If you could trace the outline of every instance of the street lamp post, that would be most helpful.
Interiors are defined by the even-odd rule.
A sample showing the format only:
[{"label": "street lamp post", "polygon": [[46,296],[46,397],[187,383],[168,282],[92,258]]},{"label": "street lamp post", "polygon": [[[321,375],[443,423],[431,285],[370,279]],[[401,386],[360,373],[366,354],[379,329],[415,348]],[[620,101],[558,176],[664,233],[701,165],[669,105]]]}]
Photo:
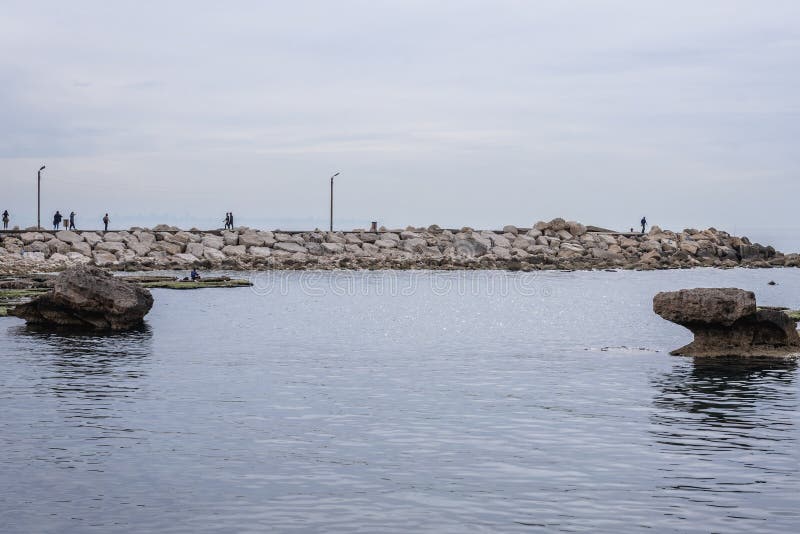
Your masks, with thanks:
[{"label": "street lamp post", "polygon": [[333,198],[334,178],[341,173],[338,172],[331,176],[330,181],[330,232],[333,232]]},{"label": "street lamp post", "polygon": [[40,216],[40,199],[41,185],[40,187],[41,179],[41,172],[46,168],[43,164],[39,170],[37,174],[37,229],[41,229]]}]

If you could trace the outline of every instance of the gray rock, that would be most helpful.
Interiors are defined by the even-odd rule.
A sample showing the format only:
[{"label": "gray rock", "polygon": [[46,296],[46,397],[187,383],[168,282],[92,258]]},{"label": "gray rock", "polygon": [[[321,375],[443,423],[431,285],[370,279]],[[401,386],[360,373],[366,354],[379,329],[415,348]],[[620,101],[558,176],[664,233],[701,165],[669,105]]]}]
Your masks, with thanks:
[{"label": "gray rock", "polygon": [[385,239],[381,238],[374,242],[377,247],[385,249],[395,248],[397,245],[399,240]]},{"label": "gray rock", "polygon": [[86,265],[82,265],[68,269],[59,275],[52,290],[28,303],[18,306],[11,311],[13,315],[25,319],[28,323],[53,326],[84,327],[100,330],[126,330],[140,325],[154,303],[150,292],[135,284],[126,282],[102,270]]},{"label": "gray rock", "polygon": [[89,245],[93,247],[104,240],[96,233],[92,232],[85,232],[81,234],[82,237]]},{"label": "gray rock", "polygon": [[743,317],[754,314],[756,310],[756,302],[754,293],[734,288],[699,288],[668,292],[660,292],[653,298],[653,308],[656,314],[670,321],[684,325],[697,323],[702,324],[717,324],[725,326],[729,326]]},{"label": "gray rock", "polygon": [[218,249],[210,247],[205,247],[203,251],[203,258],[210,261],[217,263],[222,261],[226,258],[225,254]]},{"label": "gray rock", "polygon": [[117,263],[117,257],[113,253],[101,250],[93,252],[93,258],[94,264],[100,267],[108,266]]},{"label": "gray rock", "polygon": [[83,237],[76,233],[71,231],[64,230],[56,233],[55,236],[58,240],[71,244],[82,242],[85,241]]},{"label": "gray rock", "polygon": [[44,234],[37,232],[27,232],[20,235],[20,239],[24,245],[28,245],[34,242],[42,242],[46,240]]},{"label": "gray rock", "polygon": [[201,243],[204,247],[219,250],[221,250],[225,244],[223,238],[219,236],[211,235],[207,235],[202,238]]},{"label": "gray rock", "polygon": [[249,254],[254,257],[261,258],[266,258],[271,256],[272,250],[267,247],[263,247],[251,246],[248,250]]},{"label": "gray rock", "polygon": [[186,246],[185,252],[194,256],[197,258],[202,258],[205,248],[203,244],[198,242],[188,242]]},{"label": "gray rock", "polygon": [[227,231],[223,231],[222,236],[225,246],[234,246],[238,245],[238,240],[239,236],[238,232]]},{"label": "gray rock", "polygon": [[326,243],[321,243],[321,247],[325,254],[340,254],[345,251],[344,244],[336,242],[324,242]]},{"label": "gray rock", "polygon": [[307,249],[303,246],[299,244],[292,242],[279,242],[274,245],[274,249],[280,250],[291,253],[307,253]]},{"label": "gray rock", "polygon": [[222,253],[228,256],[243,256],[247,253],[245,245],[227,245],[222,249]]},{"label": "gray rock", "polygon": [[245,234],[239,235],[238,241],[239,245],[242,245],[248,247],[261,247],[265,245],[265,237],[258,234],[247,233],[249,234]]},{"label": "gray rock", "polygon": [[102,237],[103,242],[124,242],[124,236],[119,233],[115,232],[105,232]]},{"label": "gray rock", "polygon": [[653,300],[653,309],[661,317],[686,327],[694,334],[693,342],[671,353],[692,356],[783,356],[800,352],[800,340],[796,328],[796,322],[780,309],[757,309],[754,293],[733,288],[697,288],[657,294]]},{"label": "gray rock", "polygon": [[73,243],[71,247],[72,251],[80,254],[87,257],[91,257],[92,251],[91,247],[88,243],[84,242],[79,242],[77,243]]}]

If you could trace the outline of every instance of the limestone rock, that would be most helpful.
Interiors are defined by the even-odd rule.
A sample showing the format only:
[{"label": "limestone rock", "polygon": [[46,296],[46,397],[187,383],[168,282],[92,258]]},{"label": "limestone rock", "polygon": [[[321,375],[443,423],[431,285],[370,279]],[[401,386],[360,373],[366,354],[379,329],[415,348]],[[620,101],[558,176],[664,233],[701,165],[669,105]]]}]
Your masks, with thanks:
[{"label": "limestone rock", "polygon": [[267,247],[263,247],[251,246],[248,250],[249,254],[257,258],[266,258],[271,256],[272,250]]},{"label": "limestone rock", "polygon": [[224,253],[219,250],[215,248],[209,247],[205,247],[203,251],[203,258],[210,261],[217,263],[223,261],[226,257]]},{"label": "limestone rock", "polygon": [[738,320],[746,316],[754,314],[756,310],[756,302],[754,293],[734,288],[699,288],[668,292],[660,292],[653,298],[653,308],[656,314],[670,321],[683,325],[696,324],[718,324],[724,326],[730,326]]},{"label": "limestone rock", "polygon": [[339,243],[335,242],[325,242],[320,244],[321,247],[324,253],[329,254],[340,254],[344,252],[344,244]]},{"label": "limestone rock", "polygon": [[296,253],[301,253],[305,254],[308,250],[303,246],[293,242],[284,242],[282,241],[275,244],[274,247],[276,249],[295,254]]},{"label": "limestone rock", "polygon": [[56,232],[55,237],[59,240],[67,243],[72,244],[85,241],[83,237],[76,233],[71,231],[64,230],[62,231]]},{"label": "limestone rock", "polygon": [[796,329],[796,322],[780,309],[757,309],[754,293],[734,288],[697,288],[656,294],[653,301],[654,311],[661,317],[686,327],[694,334],[693,342],[672,352],[672,354],[692,356],[784,356],[800,352],[800,338]]},{"label": "limestone rock", "polygon": [[227,245],[222,249],[222,253],[228,256],[244,256],[246,253],[246,247],[243,245]]},{"label": "limestone rock", "polygon": [[123,281],[100,269],[85,265],[70,268],[59,275],[52,290],[32,301],[14,308],[11,313],[33,324],[56,326],[85,327],[96,329],[124,330],[138,326],[152,307],[153,299],[149,291],[134,284]]},{"label": "limestone rock", "polygon": [[18,237],[24,245],[28,245],[34,242],[39,241],[45,241],[45,235],[39,232],[27,232],[22,234]]},{"label": "limestone rock", "polygon": [[211,235],[207,235],[202,238],[201,243],[204,247],[219,250],[221,250],[225,244],[223,238],[219,236]]},{"label": "limestone rock", "polygon": [[93,258],[94,264],[100,267],[108,266],[117,263],[117,257],[113,254],[109,252],[105,251],[94,251],[93,254]]},{"label": "limestone rock", "polygon": [[252,233],[239,235],[238,241],[239,245],[242,245],[248,247],[261,247],[265,245],[265,238],[260,235]]},{"label": "limestone rock", "polygon": [[92,247],[99,243],[103,241],[103,240],[97,233],[93,232],[85,232],[81,234],[84,241],[88,243]]}]

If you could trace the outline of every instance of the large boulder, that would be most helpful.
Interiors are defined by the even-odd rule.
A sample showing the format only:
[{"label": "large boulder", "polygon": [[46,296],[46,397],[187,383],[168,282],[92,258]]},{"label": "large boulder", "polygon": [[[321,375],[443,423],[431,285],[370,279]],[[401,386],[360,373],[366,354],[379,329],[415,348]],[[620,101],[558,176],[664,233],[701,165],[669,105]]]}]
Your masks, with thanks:
[{"label": "large boulder", "polygon": [[68,269],[59,275],[52,290],[28,303],[17,306],[10,313],[15,316],[25,319],[28,323],[54,326],[90,328],[100,330],[126,330],[140,325],[153,304],[153,298],[149,291],[133,283],[127,282],[93,266],[79,265]]},{"label": "large boulder", "polygon": [[686,327],[694,334],[694,342],[671,352],[676,355],[697,356],[783,356],[800,352],[800,338],[796,329],[796,321],[781,309],[771,308],[757,308],[753,292],[732,288],[698,288],[658,293],[653,300],[653,309],[661,317]]}]

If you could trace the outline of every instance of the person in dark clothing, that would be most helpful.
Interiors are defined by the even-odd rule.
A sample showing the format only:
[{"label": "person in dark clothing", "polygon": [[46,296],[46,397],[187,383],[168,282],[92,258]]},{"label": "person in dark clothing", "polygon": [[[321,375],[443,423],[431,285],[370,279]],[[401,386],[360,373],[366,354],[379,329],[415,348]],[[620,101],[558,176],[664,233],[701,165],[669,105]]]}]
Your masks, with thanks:
[{"label": "person in dark clothing", "polygon": [[3,226],[4,230],[8,229],[8,225],[10,220],[10,216],[8,211],[4,210],[2,217]]},{"label": "person in dark clothing", "polygon": [[190,274],[190,277],[192,281],[197,281],[201,278],[199,274],[195,268],[193,268]]},{"label": "person in dark clothing", "polygon": [[229,212],[229,226],[232,231],[234,228],[234,222],[233,213],[231,212]]},{"label": "person in dark clothing", "polygon": [[54,216],[53,221],[53,225],[55,231],[59,230],[60,225],[63,218],[59,211],[57,210]]},{"label": "person in dark clothing", "polygon": [[229,229],[230,223],[230,214],[227,212],[226,211],[224,222],[224,229]]},{"label": "person in dark clothing", "polygon": [[644,234],[647,223],[646,217],[642,217],[641,221],[640,222],[642,228],[641,233]]},{"label": "person in dark clothing", "polygon": [[72,230],[76,229],[75,226],[75,213],[74,211],[70,213],[69,218],[69,229]]},{"label": "person in dark clothing", "polygon": [[102,220],[104,224],[104,231],[108,232],[108,226],[110,221],[108,213],[106,213],[103,218]]}]

